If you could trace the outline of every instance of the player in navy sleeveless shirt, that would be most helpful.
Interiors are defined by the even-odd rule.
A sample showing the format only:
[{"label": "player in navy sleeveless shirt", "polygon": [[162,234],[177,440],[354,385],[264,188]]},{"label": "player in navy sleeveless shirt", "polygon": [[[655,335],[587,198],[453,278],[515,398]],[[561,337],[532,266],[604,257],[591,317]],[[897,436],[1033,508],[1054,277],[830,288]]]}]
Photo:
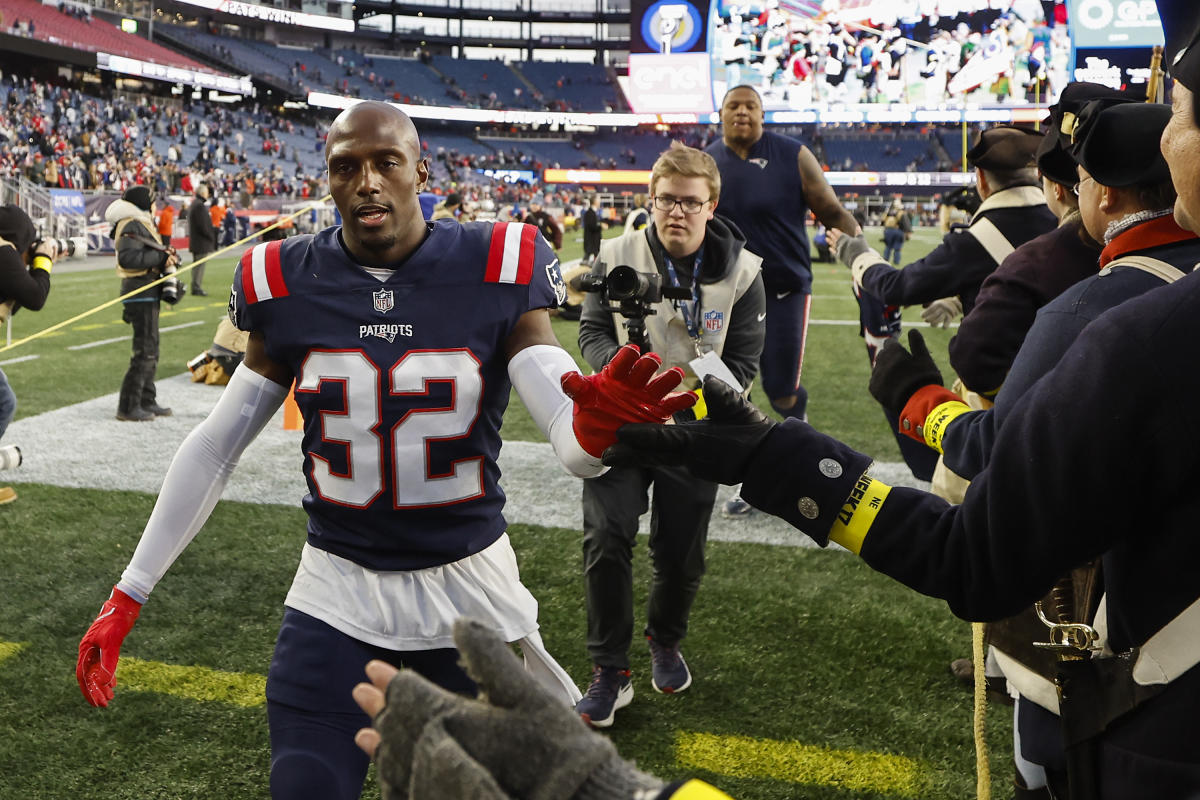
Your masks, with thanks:
[{"label": "player in navy sleeveless shirt", "polygon": [[739,86],[727,91],[720,110],[724,137],[707,148],[718,164],[722,181],[721,214],[731,219],[746,236],[748,249],[763,258],[763,276],[767,299],[765,347],[760,362],[763,387],[774,409],[783,417],[806,417],[807,394],[800,381],[812,286],[811,253],[806,227],[809,209],[828,228],[859,230],[856,221],[841,205],[812,153],[798,141],[763,130],[764,113],[761,98],[753,87]]}]

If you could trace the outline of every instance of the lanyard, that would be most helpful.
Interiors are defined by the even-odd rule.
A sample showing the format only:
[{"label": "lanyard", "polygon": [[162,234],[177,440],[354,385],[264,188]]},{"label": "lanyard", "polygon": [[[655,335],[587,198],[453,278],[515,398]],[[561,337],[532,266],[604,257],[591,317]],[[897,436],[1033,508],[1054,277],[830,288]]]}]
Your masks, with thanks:
[{"label": "lanyard", "polygon": [[[698,343],[700,339],[699,326],[700,305],[699,276],[703,247],[696,254],[693,268],[691,292],[693,298],[689,301],[674,301],[676,309],[681,312],[690,337]],[[673,287],[680,287],[678,277],[670,255],[666,254],[665,260],[670,280]]]}]

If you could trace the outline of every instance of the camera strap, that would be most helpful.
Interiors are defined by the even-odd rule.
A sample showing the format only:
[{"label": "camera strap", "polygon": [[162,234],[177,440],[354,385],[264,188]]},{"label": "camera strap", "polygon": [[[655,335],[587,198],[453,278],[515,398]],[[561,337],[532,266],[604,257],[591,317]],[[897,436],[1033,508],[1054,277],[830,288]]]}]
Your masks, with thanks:
[{"label": "camera strap", "polygon": [[[691,291],[693,298],[689,301],[673,300],[676,309],[681,312],[689,335],[698,346],[700,339],[699,327],[700,305],[699,274],[702,262],[703,245],[696,253],[693,269]],[[681,287],[671,256],[667,253],[664,259],[672,287],[677,288]]]}]

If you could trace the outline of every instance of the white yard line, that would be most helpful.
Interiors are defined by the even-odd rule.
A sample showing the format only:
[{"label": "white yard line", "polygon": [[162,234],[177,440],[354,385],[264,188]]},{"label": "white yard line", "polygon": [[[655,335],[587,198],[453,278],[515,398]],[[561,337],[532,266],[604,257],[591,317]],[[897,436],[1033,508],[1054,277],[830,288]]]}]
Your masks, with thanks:
[{"label": "white yard line", "polygon": [[38,359],[40,355],[26,355],[2,361],[0,361],[0,367],[13,364]]},{"label": "white yard line", "polygon": [[[123,336],[110,338],[67,347],[66,349],[70,351],[76,351],[89,349],[118,342],[127,342],[131,340],[131,336],[127,334]],[[199,320],[171,326],[163,327],[159,329],[160,334],[204,324],[204,321]]]}]

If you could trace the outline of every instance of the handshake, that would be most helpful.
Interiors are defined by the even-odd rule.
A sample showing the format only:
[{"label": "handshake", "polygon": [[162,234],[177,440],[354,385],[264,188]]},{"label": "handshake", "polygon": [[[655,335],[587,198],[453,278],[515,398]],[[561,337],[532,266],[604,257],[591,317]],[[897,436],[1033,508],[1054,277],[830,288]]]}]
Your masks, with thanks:
[{"label": "handshake", "polygon": [[585,451],[608,466],[684,466],[701,479],[734,485],[741,481],[751,457],[776,425],[726,383],[709,375],[702,386],[709,414],[704,421],[664,425],[678,412],[693,406],[697,398],[692,392],[673,392],[683,377],[683,371],[677,367],[657,373],[662,361],[655,353],[640,355],[635,345],[625,345],[598,374],[586,377],[573,371],[562,378],[563,391],[576,402],[573,423],[576,437]]}]

